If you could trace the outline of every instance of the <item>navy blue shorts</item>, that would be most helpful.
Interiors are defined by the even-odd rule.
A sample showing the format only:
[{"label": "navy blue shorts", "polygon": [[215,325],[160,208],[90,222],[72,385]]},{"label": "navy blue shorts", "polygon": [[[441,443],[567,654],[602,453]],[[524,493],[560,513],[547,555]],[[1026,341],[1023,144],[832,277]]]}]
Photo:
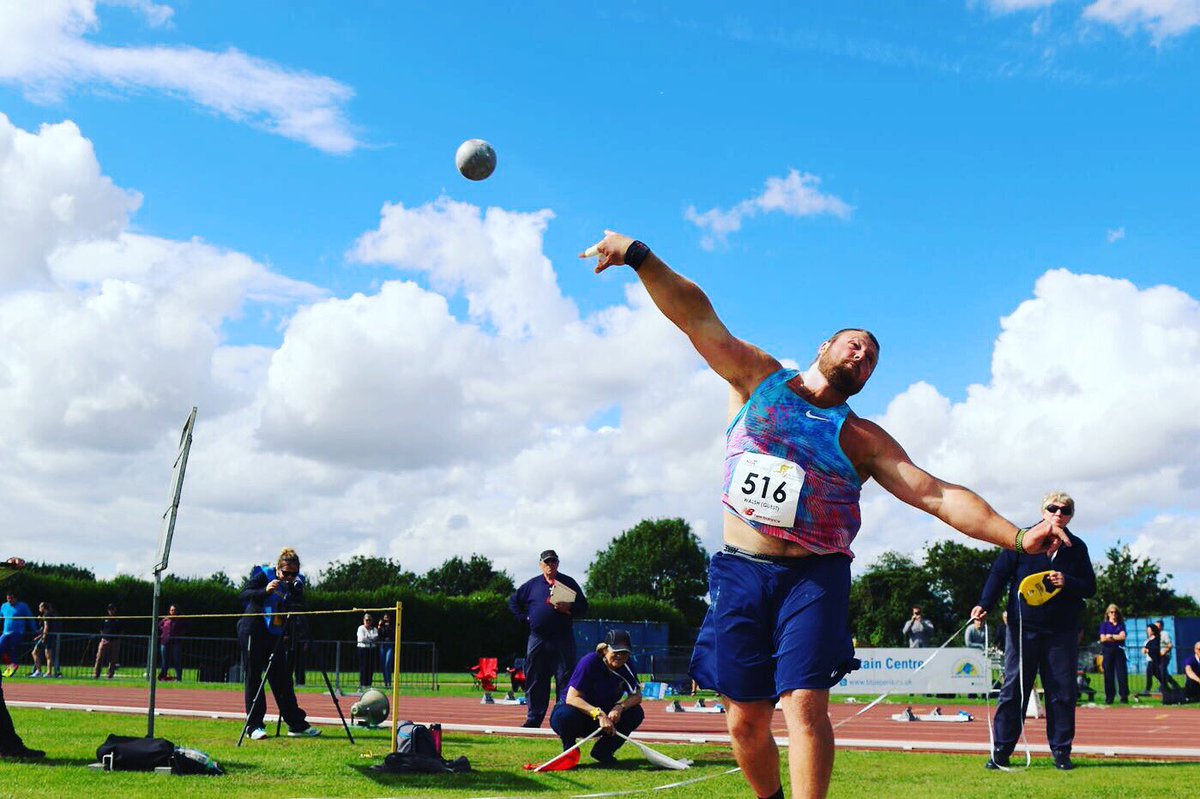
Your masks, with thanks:
[{"label": "navy blue shorts", "polygon": [[720,552],[711,559],[709,574],[710,606],[700,631],[691,660],[690,674],[700,687],[715,691],[736,701],[776,700],[781,694],[798,689],[826,690],[834,685],[852,668],[854,651],[849,629],[850,558],[843,554],[767,560]]}]

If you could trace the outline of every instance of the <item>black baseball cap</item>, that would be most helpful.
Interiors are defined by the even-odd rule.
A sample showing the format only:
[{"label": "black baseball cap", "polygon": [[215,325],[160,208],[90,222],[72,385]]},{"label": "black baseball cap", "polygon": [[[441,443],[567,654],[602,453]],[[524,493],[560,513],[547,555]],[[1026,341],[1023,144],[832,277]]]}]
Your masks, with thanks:
[{"label": "black baseball cap", "polygon": [[605,638],[605,642],[611,651],[616,652],[631,652],[631,638],[629,633],[624,630],[614,629],[608,631]]},{"label": "black baseball cap", "polygon": [[539,558],[540,562],[545,562],[549,560],[559,561],[559,558],[554,549],[549,549],[542,552]]}]

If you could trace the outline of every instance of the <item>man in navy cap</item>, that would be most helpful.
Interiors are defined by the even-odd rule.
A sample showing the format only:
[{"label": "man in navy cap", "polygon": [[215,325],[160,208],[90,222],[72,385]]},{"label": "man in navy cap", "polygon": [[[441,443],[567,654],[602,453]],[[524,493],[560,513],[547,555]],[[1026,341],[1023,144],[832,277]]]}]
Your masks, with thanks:
[{"label": "man in navy cap", "polygon": [[539,558],[541,573],[520,586],[509,599],[508,608],[519,621],[528,622],[530,630],[525,663],[527,706],[527,718],[522,726],[536,728],[541,726],[548,709],[550,680],[554,676],[557,702],[564,701],[568,681],[576,662],[576,652],[572,626],[572,619],[586,615],[587,603],[581,588],[575,579],[558,571],[559,559],[556,551],[549,549],[542,552]]}]

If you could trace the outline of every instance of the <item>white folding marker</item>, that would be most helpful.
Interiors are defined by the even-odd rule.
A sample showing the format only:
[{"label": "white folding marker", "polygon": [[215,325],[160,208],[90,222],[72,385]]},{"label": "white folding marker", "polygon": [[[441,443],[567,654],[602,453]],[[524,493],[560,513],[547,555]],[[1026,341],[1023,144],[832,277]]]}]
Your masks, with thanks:
[{"label": "white folding marker", "polygon": [[650,762],[663,768],[674,770],[684,770],[688,769],[692,761],[688,760],[676,760],[654,750],[644,744],[614,730],[615,734],[622,738],[639,749]]}]

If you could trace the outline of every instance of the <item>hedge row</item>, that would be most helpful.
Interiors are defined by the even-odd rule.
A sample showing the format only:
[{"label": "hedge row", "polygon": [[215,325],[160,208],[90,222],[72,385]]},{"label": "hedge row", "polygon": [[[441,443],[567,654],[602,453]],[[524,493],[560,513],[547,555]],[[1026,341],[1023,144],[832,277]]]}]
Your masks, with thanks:
[{"label": "hedge row", "polygon": [[[481,651],[504,653],[507,658],[524,652],[527,629],[507,611],[507,597],[481,592],[464,598],[384,588],[371,591],[326,592],[311,590],[306,601],[309,610],[393,607],[398,600],[403,605],[402,636],[407,641],[432,641],[437,643],[441,670],[450,672],[476,662]],[[110,580],[77,580],[22,572],[7,581],[5,588],[15,592],[35,610],[39,601],[51,601],[60,616],[102,616],[109,602],[118,605],[118,615],[149,615],[153,596],[153,583],[124,575]],[[668,623],[672,643],[689,643],[690,631],[680,611],[662,602],[642,596],[630,596],[613,599],[589,598],[590,617],[625,621],[660,621]],[[160,613],[175,603],[182,615],[240,612],[237,591],[216,583],[201,581],[164,584],[160,601]],[[352,640],[361,619],[356,613],[308,616],[311,638],[322,640]],[[235,618],[189,620],[187,635],[230,638],[235,634]],[[96,632],[99,620],[62,621],[63,632]],[[124,634],[142,634],[150,632],[150,620],[130,620],[123,625]]]}]

